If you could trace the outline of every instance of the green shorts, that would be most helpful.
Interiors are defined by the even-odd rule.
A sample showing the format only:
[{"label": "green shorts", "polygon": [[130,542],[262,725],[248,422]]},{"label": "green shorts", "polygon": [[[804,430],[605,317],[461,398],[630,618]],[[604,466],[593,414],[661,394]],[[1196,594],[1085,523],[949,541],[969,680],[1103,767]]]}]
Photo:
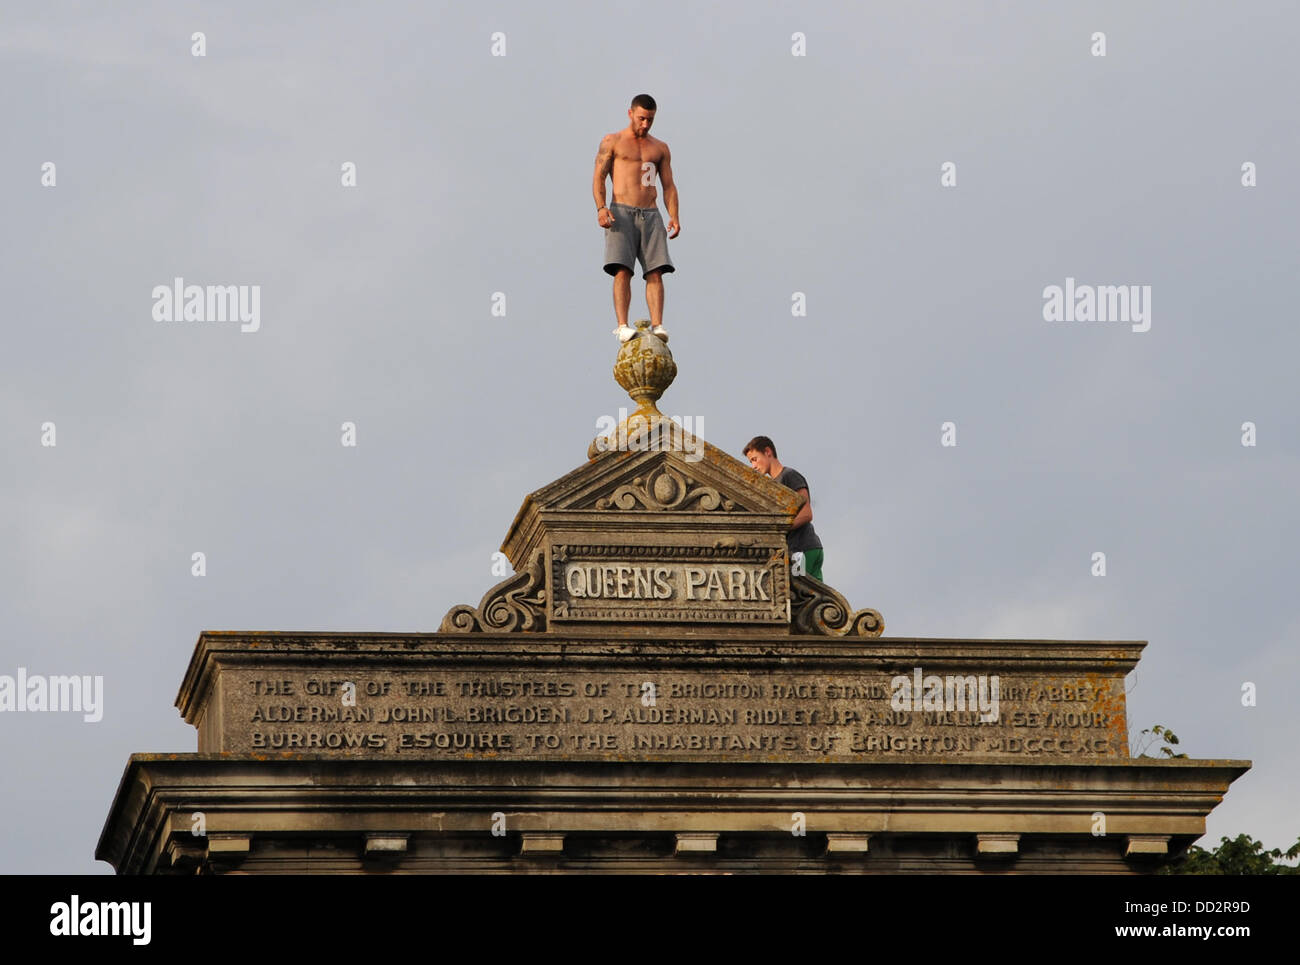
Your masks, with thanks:
[{"label": "green shorts", "polygon": [[824,548],[816,548],[792,553],[792,566],[796,553],[802,552],[803,558],[803,572],[822,582],[822,567],[824,560]]}]

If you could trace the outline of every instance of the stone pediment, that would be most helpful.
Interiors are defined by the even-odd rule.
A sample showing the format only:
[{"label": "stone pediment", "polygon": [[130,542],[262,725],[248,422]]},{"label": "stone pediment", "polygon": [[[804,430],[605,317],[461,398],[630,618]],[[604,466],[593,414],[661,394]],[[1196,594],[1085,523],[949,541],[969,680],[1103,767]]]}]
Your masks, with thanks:
[{"label": "stone pediment", "polygon": [[783,534],[802,503],[797,494],[655,412],[647,417],[633,416],[591,445],[589,461],[526,497],[500,548],[518,571],[541,547],[547,533],[561,530],[586,542],[615,532],[621,537],[636,535],[661,543],[686,538],[693,546],[704,534],[712,534],[709,540],[730,538],[741,541],[761,533],[766,543]]},{"label": "stone pediment", "polygon": [[641,407],[588,447],[588,462],[526,497],[501,546],[517,573],[489,590],[478,607],[456,606],[444,617],[442,632],[560,632],[584,626],[622,635],[659,628],[710,626],[722,635],[760,630],[840,636],[878,636],[884,625],[875,610],[854,611],[832,587],[791,570],[786,537],[803,497],[660,414],[653,404],[677,370],[665,345],[640,325],[641,334],[621,347],[614,375]]},{"label": "stone pediment", "polygon": [[[663,418],[652,423],[647,431],[634,434],[624,443],[631,448],[601,451],[581,467],[526,497],[523,513],[532,505],[538,511],[588,510],[650,512],[748,512],[784,515],[796,513],[800,498],[790,490],[754,470],[750,466]],[[636,445],[658,445],[674,447],[638,451]]]}]

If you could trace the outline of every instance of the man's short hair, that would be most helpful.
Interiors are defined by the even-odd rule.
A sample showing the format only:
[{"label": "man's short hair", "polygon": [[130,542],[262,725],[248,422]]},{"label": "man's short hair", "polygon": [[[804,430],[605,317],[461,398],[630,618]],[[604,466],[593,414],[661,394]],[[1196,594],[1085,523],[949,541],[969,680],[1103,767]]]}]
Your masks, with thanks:
[{"label": "man's short hair", "polygon": [[753,438],[746,444],[743,450],[743,454],[747,455],[751,451],[758,451],[761,455],[765,449],[770,449],[773,458],[778,458],[776,449],[773,442],[769,437],[760,435]]},{"label": "man's short hair", "polygon": [[657,111],[657,106],[655,100],[650,94],[638,94],[633,99],[630,106],[631,109],[640,107],[648,111]]}]

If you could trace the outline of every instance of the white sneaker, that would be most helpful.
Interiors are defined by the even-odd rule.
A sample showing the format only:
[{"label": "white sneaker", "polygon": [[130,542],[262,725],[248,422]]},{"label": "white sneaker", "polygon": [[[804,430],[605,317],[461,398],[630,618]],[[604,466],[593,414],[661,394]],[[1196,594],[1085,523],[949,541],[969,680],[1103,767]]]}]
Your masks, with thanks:
[{"label": "white sneaker", "polygon": [[661,323],[661,325],[652,329],[653,334],[662,339],[664,343],[667,343],[669,339],[669,335],[665,327]]},{"label": "white sneaker", "polygon": [[636,335],[635,330],[629,326],[623,325],[612,331],[617,335],[621,343],[624,343]]}]

